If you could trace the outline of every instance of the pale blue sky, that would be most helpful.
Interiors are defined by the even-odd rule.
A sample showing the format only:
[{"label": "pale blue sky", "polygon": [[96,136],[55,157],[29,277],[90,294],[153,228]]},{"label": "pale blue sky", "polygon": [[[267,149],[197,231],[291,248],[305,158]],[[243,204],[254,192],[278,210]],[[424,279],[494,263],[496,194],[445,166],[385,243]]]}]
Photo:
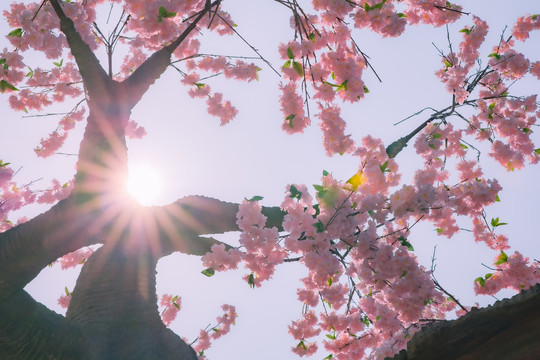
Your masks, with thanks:
[{"label": "pale blue sky", "polygon": [[[356,171],[358,164],[348,156],[327,158],[322,148],[320,132],[315,122],[303,135],[286,136],[280,129],[282,119],[277,98],[280,78],[261,62],[260,81],[247,84],[217,79],[211,83],[213,90],[222,90],[240,111],[238,117],[225,127],[219,127],[219,120],[208,116],[203,102],[188,97],[177,73],[171,69],[159,80],[136,108],[132,117],[148,130],[147,138],[129,142],[131,162],[149,162],[163,174],[164,190],[160,202],[167,203],[188,194],[201,194],[237,202],[254,195],[263,195],[265,205],[279,205],[287,183],[317,184],[323,168],[345,180]],[[306,272],[297,263],[279,267],[274,280],[253,291],[241,278],[245,271],[218,274],[209,279],[201,275],[202,266],[197,258],[174,254],[160,262],[158,291],[181,295],[184,309],[171,327],[190,340],[196,337],[199,329],[211,323],[221,314],[220,305],[226,303],[236,305],[239,316],[236,325],[228,336],[217,341],[207,353],[212,360],[239,359],[295,359],[288,349],[297,343],[287,334],[287,325],[300,315],[302,306],[296,299],[297,279]],[[349,124],[348,130],[356,141],[369,134],[380,137],[388,144],[406,134],[424,121],[424,117],[413,118],[398,126],[391,124],[427,106],[443,108],[449,104],[451,97],[433,74],[441,63],[432,42],[446,50],[446,31],[417,25],[408,29],[405,36],[397,39],[384,39],[366,32],[356,32],[355,38],[384,81],[380,85],[368,70],[364,80],[371,91],[363,102],[345,108],[342,114]],[[57,155],[45,160],[36,158],[32,150],[44,136],[56,128],[58,117],[24,118],[8,109],[6,95],[0,98],[0,159],[12,163],[13,168],[23,167],[16,178],[21,184],[41,178],[35,189],[45,188],[52,176],[66,182],[73,173],[74,157]],[[468,305],[478,302],[484,306],[494,300],[489,297],[475,297],[472,288],[474,278],[488,272],[480,263],[490,264],[496,254],[474,243],[470,233],[464,232],[450,240],[436,236],[431,224],[415,228],[410,239],[421,262],[429,268],[433,246],[437,245],[437,277],[443,286]],[[540,171],[536,165],[510,174],[496,164],[483,152],[481,157],[486,177],[497,177],[504,188],[500,196],[502,201],[488,210],[488,217],[499,217],[510,224],[500,229],[510,236],[512,248],[538,260],[540,253],[536,225],[540,208],[540,193],[537,188]],[[240,32],[277,68],[282,63],[277,54],[277,44],[288,40],[292,34],[285,9],[270,1],[226,0],[223,8],[230,10]],[[465,9],[487,21],[491,31],[482,52],[485,61],[505,25],[511,27],[518,16],[540,12],[540,6],[536,0],[506,1],[475,0],[465,2]],[[59,312],[56,300],[66,285],[72,290],[74,283],[74,272],[63,272],[48,268],[27,288],[39,300]],[[204,51],[229,55],[252,55],[251,50],[235,38],[217,42],[211,35],[201,38]],[[405,179],[410,179],[414,170],[422,166],[410,145],[397,158]],[[540,33],[536,32],[521,50],[532,60],[540,60]],[[514,90],[517,96],[538,92],[538,80],[529,79]],[[461,39],[460,28],[473,22],[467,17],[449,27],[455,48]],[[76,154],[82,129],[79,125],[78,133],[60,151]],[[0,34],[6,34],[11,30],[1,21]],[[32,217],[41,208],[26,210]],[[9,2],[3,1],[0,8],[4,10]],[[538,130],[534,135],[540,145]],[[235,242],[233,234],[226,240]]]}]

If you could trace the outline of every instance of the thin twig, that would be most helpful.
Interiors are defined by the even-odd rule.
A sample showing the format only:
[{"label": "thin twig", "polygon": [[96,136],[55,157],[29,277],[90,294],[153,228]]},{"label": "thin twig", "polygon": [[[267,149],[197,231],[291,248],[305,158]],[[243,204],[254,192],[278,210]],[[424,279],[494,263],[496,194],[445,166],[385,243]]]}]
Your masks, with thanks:
[{"label": "thin twig", "polygon": [[272,65],[269,61],[265,59],[255,47],[248,42],[245,38],[240,35],[238,31],[221,16],[218,14],[217,16],[246,44],[258,55],[260,59],[266,63],[277,75],[281,77],[281,75]]}]

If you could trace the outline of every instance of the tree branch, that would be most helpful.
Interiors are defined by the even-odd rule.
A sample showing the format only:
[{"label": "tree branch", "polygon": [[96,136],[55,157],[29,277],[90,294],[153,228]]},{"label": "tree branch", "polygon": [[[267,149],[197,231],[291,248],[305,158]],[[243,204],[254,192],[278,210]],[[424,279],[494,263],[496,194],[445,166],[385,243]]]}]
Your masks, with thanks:
[{"label": "tree branch", "polygon": [[[231,231],[240,231],[236,222],[236,215],[239,208],[239,204],[225,202],[212,198],[200,196],[187,196],[168,206],[152,209],[152,217],[156,222],[159,232],[160,242],[164,256],[176,251],[201,256],[208,252],[213,244],[221,244],[221,242],[210,237],[204,237],[200,235],[220,234]],[[262,212],[267,218],[266,227],[275,227],[283,231],[281,224],[285,213],[278,207],[263,207]]]},{"label": "tree branch", "polygon": [[90,99],[97,98],[108,94],[111,89],[109,85],[112,81],[100,64],[99,61],[88,45],[82,39],[80,35],[77,31],[72,20],[66,16],[57,0],[49,0],[60,21],[60,28],[66,37],[71,52],[74,57],[88,92]]},{"label": "tree branch", "polygon": [[95,214],[78,210],[71,195],[69,198],[61,201],[55,205],[51,209],[29,221],[0,234],[0,304],[15,292],[21,289],[40,273],[42,269],[60,257],[82,247],[97,243],[91,224],[96,221]]},{"label": "tree branch", "polygon": [[130,106],[133,107],[139,101],[149,88],[165,71],[170,64],[172,54],[176,49],[195,28],[197,24],[214,6],[218,5],[222,0],[217,0],[211,3],[207,0],[204,9],[200,11],[198,15],[178,37],[170,44],[155,52],[148,58],[126,79],[122,83],[126,93],[130,96],[126,96],[126,100],[130,102]]},{"label": "tree branch", "polygon": [[92,337],[85,335],[80,327],[36,301],[23,290],[21,290],[0,306],[0,359],[34,359],[38,358],[63,359],[90,359],[95,357],[91,354],[94,349],[92,342]]}]

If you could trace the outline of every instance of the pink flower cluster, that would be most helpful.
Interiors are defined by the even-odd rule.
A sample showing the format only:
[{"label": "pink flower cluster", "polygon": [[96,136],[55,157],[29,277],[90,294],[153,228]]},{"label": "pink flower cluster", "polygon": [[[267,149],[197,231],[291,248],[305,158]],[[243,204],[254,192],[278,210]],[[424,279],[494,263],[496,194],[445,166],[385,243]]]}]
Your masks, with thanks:
[{"label": "pink flower cluster", "polygon": [[50,187],[41,193],[37,198],[37,203],[48,204],[53,204],[68,197],[71,192],[73,188],[73,181],[62,184],[56,179],[53,179]]},{"label": "pink flower cluster", "polygon": [[512,33],[513,37],[519,40],[523,41],[529,38],[529,35],[531,31],[540,29],[540,17],[537,13],[533,15],[529,15],[525,16],[519,18],[515,24]]},{"label": "pink flower cluster", "polygon": [[58,260],[62,269],[64,270],[70,268],[79,266],[86,262],[89,257],[94,253],[94,249],[90,247],[85,247],[65,255]]},{"label": "pink flower cluster", "polygon": [[467,88],[468,83],[466,79],[470,71],[479,55],[478,50],[482,44],[488,32],[488,26],[486,22],[475,16],[473,17],[474,25],[470,27],[462,29],[464,38],[459,46],[460,50],[458,54],[452,53],[443,58],[444,68],[436,72],[436,74],[446,86],[447,90],[455,95],[458,104],[463,104],[469,95]]},{"label": "pink flower cluster", "polygon": [[260,287],[262,282],[271,278],[274,272],[275,266],[282,263],[288,252],[278,244],[279,238],[278,232],[276,228],[265,228],[266,218],[261,212],[261,207],[257,201],[249,201],[245,200],[240,206],[237,216],[237,224],[242,232],[239,239],[240,245],[245,249],[245,253],[236,248],[226,250],[224,244],[216,244],[212,246],[211,251],[203,256],[202,259],[204,266],[219,271],[223,271],[231,269],[236,269],[240,261],[244,262],[245,267],[251,271],[251,275],[244,276],[251,286]]},{"label": "pink flower cluster", "polygon": [[484,281],[475,281],[474,288],[476,294],[489,295],[494,295],[504,288],[511,288],[518,291],[525,290],[540,282],[540,266],[538,262],[530,262],[528,258],[517,252],[509,256],[503,252],[495,259],[494,264],[496,271],[492,274],[488,274],[484,277]]},{"label": "pink flower cluster", "polygon": [[209,97],[206,103],[208,107],[208,112],[209,114],[220,118],[222,126],[226,124],[231,120],[237,115],[238,111],[231,103],[230,101],[223,101],[223,95],[220,93],[216,93]]},{"label": "pink flower cluster", "polygon": [[47,138],[42,138],[40,142],[40,146],[36,147],[34,150],[37,156],[45,158],[52,155],[62,146],[66,139],[68,133],[66,132],[53,131]]},{"label": "pink flower cluster", "polygon": [[169,327],[170,325],[175,319],[178,313],[181,309],[181,298],[178,296],[174,296],[167,294],[163,294],[160,301],[160,307],[161,319],[165,326]]},{"label": "pink flower cluster", "polygon": [[304,114],[302,97],[296,93],[296,87],[294,83],[289,83],[285,85],[280,84],[280,88],[282,93],[280,100],[281,110],[284,116],[284,121],[282,125],[282,129],[289,134],[301,132],[310,124],[310,119]]},{"label": "pink flower cluster", "polygon": [[[9,218],[9,213],[18,210],[27,205],[34,203],[37,198],[36,194],[27,186],[20,188],[14,180],[13,181],[14,172],[9,165],[9,163],[4,163],[0,158],[0,233],[9,229],[16,225]],[[28,220],[25,218],[21,218],[18,222],[19,224]]]},{"label": "pink flower cluster", "polygon": [[144,127],[141,126],[136,122],[130,119],[125,130],[126,136],[131,139],[140,139],[144,137],[147,133]]},{"label": "pink flower cluster", "polygon": [[197,352],[199,359],[206,359],[206,356],[204,355],[204,351],[211,347],[211,340],[215,340],[225,335],[230,331],[231,325],[234,325],[237,317],[237,314],[234,306],[226,304],[222,305],[222,307],[224,314],[217,318],[217,325],[209,330],[203,329],[200,330],[199,335],[193,348]]},{"label": "pink flower cluster", "polygon": [[344,132],[346,125],[345,121],[340,116],[340,109],[336,107],[321,107],[321,111],[318,115],[320,121],[319,125],[323,133],[323,145],[328,155],[350,153],[355,149],[354,142],[350,137],[350,135],[345,135]]},{"label": "pink flower cluster", "polygon": [[252,271],[253,275],[253,282],[252,286],[260,287],[262,282],[271,278],[275,270],[275,266],[282,263],[288,252],[279,245],[279,235],[276,228],[265,228],[266,218],[261,212],[261,208],[258,202],[244,200],[240,207],[237,217],[237,224],[242,231],[239,242],[245,249],[245,253],[242,258],[246,268]]},{"label": "pink flower cluster", "polygon": [[[539,159],[535,151],[535,145],[531,137],[532,129],[535,125],[538,117],[537,96],[533,95],[525,98],[511,98],[501,97],[487,101],[482,99],[477,102],[479,113],[473,117],[471,125],[467,131],[468,134],[475,134],[478,140],[492,139],[496,134],[499,139],[492,142],[491,147],[492,151],[490,155],[509,171],[523,168],[526,161],[537,163]],[[488,90],[483,92],[486,96],[494,93]]]}]

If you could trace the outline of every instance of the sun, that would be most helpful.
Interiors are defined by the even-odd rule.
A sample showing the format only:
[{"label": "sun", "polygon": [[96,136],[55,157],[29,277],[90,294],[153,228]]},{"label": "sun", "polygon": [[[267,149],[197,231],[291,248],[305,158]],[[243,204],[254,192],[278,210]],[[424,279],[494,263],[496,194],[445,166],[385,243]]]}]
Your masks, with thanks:
[{"label": "sun", "polygon": [[142,205],[155,205],[161,192],[162,186],[162,180],[160,174],[151,166],[142,164],[130,167],[128,180],[127,183],[127,191]]}]

